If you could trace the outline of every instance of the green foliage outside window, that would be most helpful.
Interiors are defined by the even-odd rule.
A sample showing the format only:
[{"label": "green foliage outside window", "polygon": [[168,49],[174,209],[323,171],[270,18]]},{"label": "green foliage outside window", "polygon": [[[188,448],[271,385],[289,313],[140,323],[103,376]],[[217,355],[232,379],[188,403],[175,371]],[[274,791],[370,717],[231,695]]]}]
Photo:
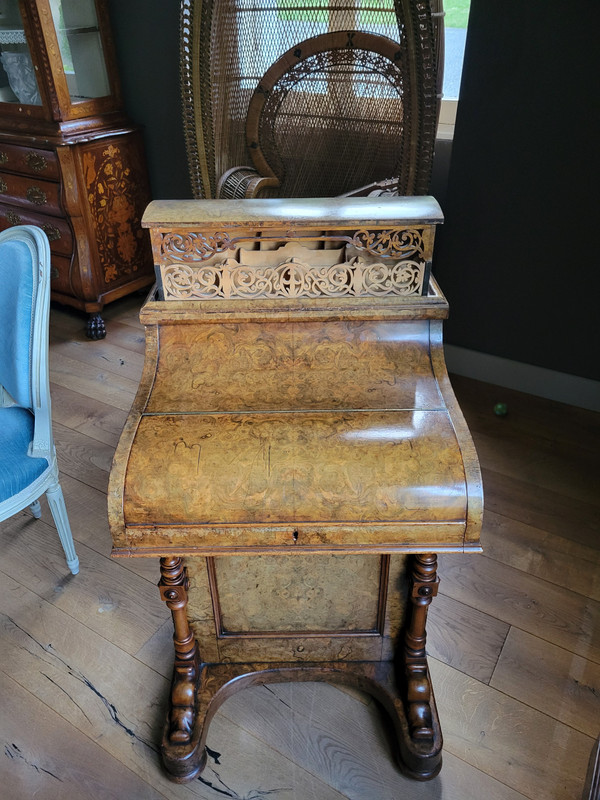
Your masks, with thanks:
[{"label": "green foliage outside window", "polygon": [[[328,22],[328,11],[323,8],[314,9],[314,0],[278,0],[277,6],[279,19],[292,20]],[[446,27],[461,28],[467,28],[470,0],[447,0],[444,4],[445,17],[444,22]],[[371,24],[384,24],[389,21],[385,11],[375,13],[371,10],[372,4],[369,0],[362,0],[361,4],[370,10],[364,13],[367,14]],[[390,10],[394,9],[394,0],[383,0],[382,5]],[[361,25],[360,15],[358,24]]]},{"label": "green foliage outside window", "polygon": [[445,0],[444,7],[445,14],[444,23],[446,27],[459,28],[466,28],[468,20],[470,4],[471,0]]}]

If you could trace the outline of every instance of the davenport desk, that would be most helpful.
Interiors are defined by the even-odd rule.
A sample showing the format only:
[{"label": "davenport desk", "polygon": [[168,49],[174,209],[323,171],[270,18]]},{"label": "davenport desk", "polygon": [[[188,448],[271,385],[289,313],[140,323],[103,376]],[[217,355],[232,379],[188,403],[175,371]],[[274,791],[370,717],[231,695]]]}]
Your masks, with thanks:
[{"label": "davenport desk", "polygon": [[430,272],[435,225],[442,220],[437,202],[424,196],[312,200],[170,201],[151,203],[143,220],[150,230],[158,283],[139,315],[146,328],[146,360],[140,386],[116,452],[109,488],[109,515],[115,556],[160,556],[160,592],[172,613],[174,628],[174,674],[162,748],[164,763],[174,781],[192,780],[204,767],[206,730],[219,705],[234,691],[252,684],[304,680],[347,682],[376,696],[394,719],[401,767],[414,778],[429,779],[440,770],[442,738],[425,653],[427,608],[437,590],[436,553],[478,550],[483,497],[476,453],[447,377],[442,350],[442,322],[448,306]]}]

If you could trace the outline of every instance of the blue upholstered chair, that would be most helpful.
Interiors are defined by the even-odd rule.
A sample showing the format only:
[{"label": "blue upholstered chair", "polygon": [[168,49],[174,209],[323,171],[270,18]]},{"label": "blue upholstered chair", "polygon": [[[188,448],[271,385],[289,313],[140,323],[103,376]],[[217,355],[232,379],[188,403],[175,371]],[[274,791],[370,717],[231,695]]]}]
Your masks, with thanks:
[{"label": "blue upholstered chair", "polygon": [[48,351],[50,252],[47,238],[40,228],[20,225],[0,233],[0,522],[30,505],[34,517],[41,517],[41,508],[38,499],[45,492],[59,535],[69,568],[74,575],[78,572],[79,566],[59,481],[56,453],[52,434],[48,368]]}]

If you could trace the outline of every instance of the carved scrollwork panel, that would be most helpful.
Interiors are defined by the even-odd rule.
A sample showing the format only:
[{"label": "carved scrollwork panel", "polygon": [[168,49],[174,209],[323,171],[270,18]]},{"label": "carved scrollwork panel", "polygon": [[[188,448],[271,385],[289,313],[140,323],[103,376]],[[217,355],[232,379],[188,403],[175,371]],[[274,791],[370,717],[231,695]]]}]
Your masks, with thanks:
[{"label": "carved scrollwork panel", "polygon": [[166,299],[203,299],[300,298],[403,295],[420,293],[423,284],[424,264],[407,259],[387,264],[379,262],[370,263],[360,258],[355,257],[346,262],[324,267],[317,267],[292,259],[273,267],[249,267],[231,259],[212,265],[172,264],[162,267],[163,289]]},{"label": "carved scrollwork panel", "polygon": [[424,256],[424,249],[423,231],[419,229],[400,229],[371,232],[365,229],[356,232],[351,242],[357,249],[362,249],[374,255],[401,258],[405,258],[412,255]]},{"label": "carved scrollwork panel", "polygon": [[[307,236],[306,240],[325,242],[346,243],[358,250],[380,258],[406,258],[413,255],[426,259],[427,249],[423,228],[398,228],[379,231],[370,231],[366,229],[341,232],[337,234]],[[161,238],[160,249],[161,256],[164,260],[188,262],[203,261],[230,250],[234,250],[241,242],[254,242],[287,241],[283,236],[271,237],[264,231],[260,236],[245,235],[241,236],[232,236],[222,231],[208,232],[164,233]]]},{"label": "carved scrollwork panel", "polygon": [[222,232],[217,232],[210,236],[206,236],[202,234],[190,232],[185,234],[169,233],[162,235],[161,250],[162,255],[176,260],[189,261],[204,260],[234,247],[229,234]]}]

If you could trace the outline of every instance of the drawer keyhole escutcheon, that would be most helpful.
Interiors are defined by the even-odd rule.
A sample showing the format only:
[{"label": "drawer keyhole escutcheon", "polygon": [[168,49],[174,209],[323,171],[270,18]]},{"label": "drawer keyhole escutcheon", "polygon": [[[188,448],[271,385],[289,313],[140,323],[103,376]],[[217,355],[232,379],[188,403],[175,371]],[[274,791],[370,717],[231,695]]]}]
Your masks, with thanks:
[{"label": "drawer keyhole escutcheon", "polygon": [[26,194],[27,200],[32,203],[38,205],[42,205],[46,204],[47,200],[47,196],[43,190],[36,186],[32,186],[27,189]]},{"label": "drawer keyhole escutcheon", "polygon": [[29,167],[36,172],[42,172],[47,168],[48,164],[47,160],[42,156],[36,153],[28,153],[25,159],[26,162]]}]

